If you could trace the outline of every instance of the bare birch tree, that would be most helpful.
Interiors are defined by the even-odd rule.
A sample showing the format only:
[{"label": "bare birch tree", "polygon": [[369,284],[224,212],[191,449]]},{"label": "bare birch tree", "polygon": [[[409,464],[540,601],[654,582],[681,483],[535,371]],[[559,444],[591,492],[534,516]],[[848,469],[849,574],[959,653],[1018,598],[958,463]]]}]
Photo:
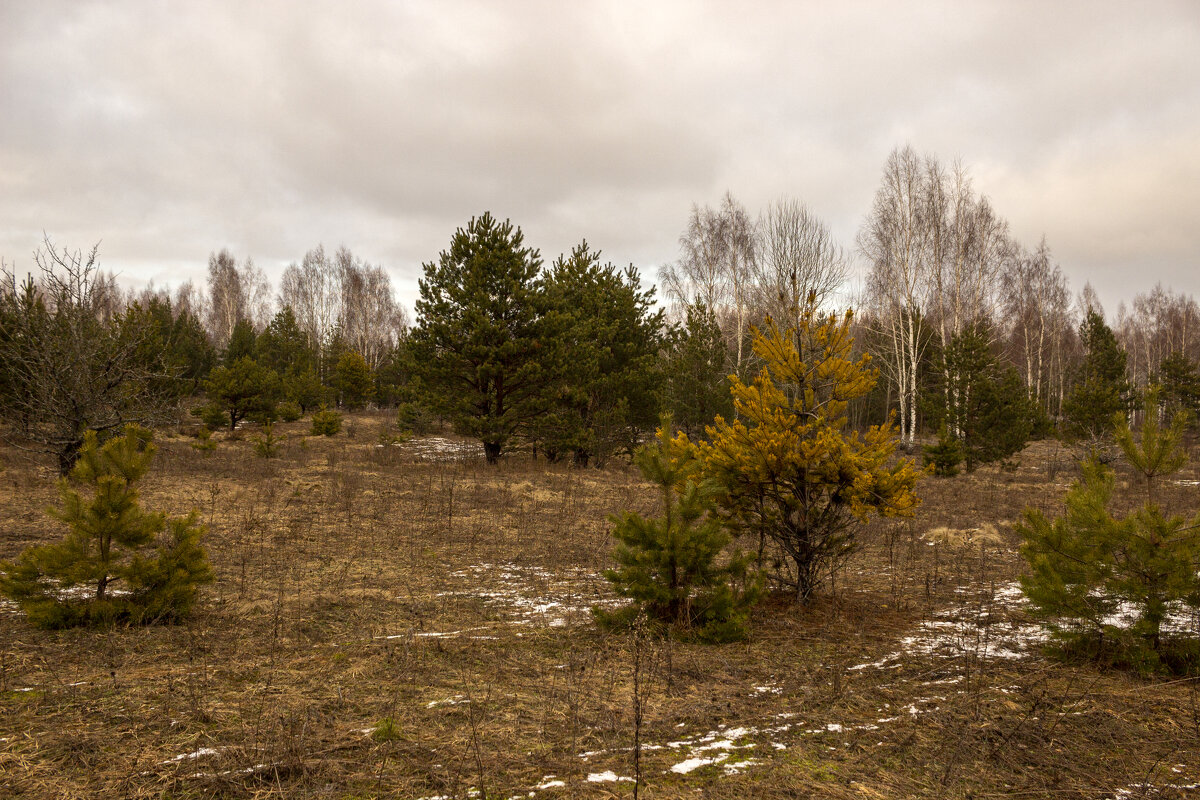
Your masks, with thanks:
[{"label": "bare birch tree", "polygon": [[913,448],[917,418],[917,378],[927,340],[922,331],[921,305],[929,280],[930,227],[927,222],[927,172],[922,161],[909,146],[892,152],[885,165],[882,183],[876,194],[871,212],[858,238],[859,250],[869,263],[866,289],[868,301],[880,328],[878,332],[888,349],[884,372],[896,388],[899,409],[901,442],[908,449]]}]

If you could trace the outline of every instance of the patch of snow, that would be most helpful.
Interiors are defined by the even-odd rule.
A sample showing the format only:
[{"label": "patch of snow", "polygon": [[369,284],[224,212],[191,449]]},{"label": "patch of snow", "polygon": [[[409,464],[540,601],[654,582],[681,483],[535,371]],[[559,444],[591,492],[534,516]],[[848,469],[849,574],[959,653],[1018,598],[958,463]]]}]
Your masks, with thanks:
[{"label": "patch of snow", "polygon": [[609,770],[598,773],[588,773],[587,781],[592,783],[607,782],[634,782],[633,778],[616,775],[613,771]]},{"label": "patch of snow", "polygon": [[718,764],[728,759],[729,753],[721,753],[716,756],[709,758],[691,758],[673,765],[669,771],[678,774],[687,774],[703,766]]},{"label": "patch of snow", "polygon": [[204,747],[189,753],[181,754],[159,763],[164,764],[176,763],[189,760],[217,755],[221,752],[215,748]]}]

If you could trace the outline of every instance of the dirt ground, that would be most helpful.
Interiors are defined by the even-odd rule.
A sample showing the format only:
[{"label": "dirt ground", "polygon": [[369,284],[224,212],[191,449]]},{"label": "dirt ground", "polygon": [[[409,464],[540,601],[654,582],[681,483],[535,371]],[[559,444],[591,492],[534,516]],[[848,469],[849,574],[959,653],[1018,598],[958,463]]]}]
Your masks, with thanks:
[{"label": "dirt ground", "polygon": [[[334,438],[304,437],[304,423],[278,426],[288,437],[278,459],[258,459],[248,439],[225,440],[207,456],[183,436],[160,436],[157,463],[142,493],[147,507],[179,514],[197,507],[209,526],[206,542],[217,576],[185,626],[49,632],[37,630],[10,604],[0,605],[0,796],[19,798],[503,798],[634,797],[670,798],[1099,797],[1183,797],[1200,791],[1200,696],[1193,680],[1150,679],[1047,659],[1015,583],[1021,569],[1012,525],[1028,504],[1053,512],[1076,473],[1069,453],[1054,442],[1031,445],[1012,472],[987,466],[968,476],[921,481],[922,506],[914,519],[874,521],[861,531],[862,548],[813,602],[803,608],[773,596],[756,609],[749,641],[716,647],[599,631],[589,609],[619,602],[602,577],[612,546],[608,516],[628,508],[654,513],[654,493],[628,465],[582,470],[514,457],[488,468],[475,446],[446,435],[395,445],[380,443],[385,416],[363,414]],[[44,510],[57,498],[51,469],[0,450],[0,560],[63,533]],[[1176,511],[1200,507],[1196,461],[1161,496]]]}]

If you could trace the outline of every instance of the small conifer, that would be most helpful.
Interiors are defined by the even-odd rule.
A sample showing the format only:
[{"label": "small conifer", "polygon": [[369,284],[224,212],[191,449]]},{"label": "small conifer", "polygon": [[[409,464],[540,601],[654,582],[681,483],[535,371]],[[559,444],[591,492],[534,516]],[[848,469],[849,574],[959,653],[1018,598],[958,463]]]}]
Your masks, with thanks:
[{"label": "small conifer", "polygon": [[722,555],[732,539],[711,514],[711,487],[698,483],[695,474],[698,465],[685,436],[671,439],[666,425],[658,431],[656,442],[641,449],[635,459],[644,477],[656,484],[662,497],[663,517],[648,520],[631,511],[614,518],[614,536],[619,542],[614,555],[620,567],[604,572],[619,594],[634,600],[633,605],[618,612],[596,611],[602,623],[615,624],[630,621],[643,612],[650,618],[706,641],[729,641],[744,638],[749,608],[759,596],[758,583],[748,573],[750,558],[735,551],[722,562]]},{"label": "small conifer", "polygon": [[[203,528],[195,511],[182,518],[167,519],[163,514],[144,510],[140,507],[136,485],[147,472],[155,451],[149,431],[130,425],[124,435],[100,445],[94,431],[87,434],[79,459],[68,479],[60,483],[61,507],[49,512],[68,526],[68,535],[59,543],[31,547],[14,563],[0,563],[0,592],[19,604],[35,624],[50,628],[118,621],[141,623],[178,620],[189,613],[199,586],[214,578],[201,542]],[[72,483],[92,488],[93,495],[87,498]]]}]

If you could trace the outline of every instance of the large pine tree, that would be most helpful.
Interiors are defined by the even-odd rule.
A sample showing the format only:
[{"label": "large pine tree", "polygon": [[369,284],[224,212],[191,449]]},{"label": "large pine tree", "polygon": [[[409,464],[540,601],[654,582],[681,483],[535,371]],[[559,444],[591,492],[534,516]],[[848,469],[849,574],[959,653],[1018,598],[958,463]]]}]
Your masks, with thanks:
[{"label": "large pine tree", "polygon": [[632,449],[641,432],[652,429],[658,416],[658,356],[664,313],[653,309],[653,290],[641,290],[638,273],[631,267],[623,272],[610,264],[601,264],[600,255],[584,242],[556,261],[546,279],[546,366],[552,404],[535,428],[543,447],[552,455],[572,454],[576,464],[583,466],[594,456],[600,459],[623,446]]},{"label": "large pine tree", "polygon": [[523,232],[508,221],[500,223],[487,212],[455,232],[448,250],[442,252],[436,262],[425,263],[416,308],[418,323],[411,335],[414,374],[428,390],[428,400],[435,410],[452,421],[458,432],[481,440],[489,463],[495,463],[519,427],[544,407],[541,328],[543,299],[540,276],[541,259],[538,251],[524,246]]}]

